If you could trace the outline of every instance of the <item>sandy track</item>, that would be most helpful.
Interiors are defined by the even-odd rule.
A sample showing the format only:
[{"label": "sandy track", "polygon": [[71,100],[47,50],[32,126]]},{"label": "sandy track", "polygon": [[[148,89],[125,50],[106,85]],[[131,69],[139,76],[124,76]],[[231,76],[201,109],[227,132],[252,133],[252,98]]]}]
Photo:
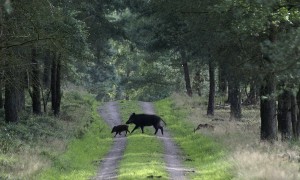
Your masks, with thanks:
[{"label": "sandy track", "polygon": [[[113,145],[111,149],[104,159],[102,161],[100,166],[100,170],[98,171],[97,176],[93,179],[100,180],[113,179],[117,179],[117,171],[119,163],[123,155],[126,145],[127,140],[126,137],[121,136],[117,135],[114,139]],[[121,124],[121,119],[119,115],[119,111],[118,104],[115,102],[110,102],[106,104],[98,111],[103,118],[109,125],[112,129],[113,126]]]},{"label": "sandy track", "polygon": [[[156,136],[163,142],[165,151],[164,152],[164,157],[166,165],[166,168],[169,174],[170,180],[184,180],[188,178],[184,175],[188,170],[184,169],[181,163],[181,158],[182,160],[181,154],[179,149],[170,135],[164,127],[164,135],[162,136],[159,130]],[[113,145],[111,149],[107,155],[102,159],[99,170],[96,177],[91,179],[101,180],[112,179],[117,179],[117,172],[120,160],[121,160],[126,146],[127,141],[126,137],[120,136],[117,135],[114,139]],[[111,128],[116,125],[121,124],[121,117],[120,119],[118,104],[115,102],[109,102],[99,109],[99,113],[108,124]],[[148,114],[155,114],[154,109],[151,102],[140,102],[141,107],[142,107],[144,112]]]},{"label": "sandy track", "polygon": [[[174,180],[182,180],[186,179],[185,172],[189,171],[182,167],[181,158],[181,154],[180,150],[174,142],[172,138],[168,132],[166,128],[164,128],[164,135],[160,135],[162,134],[158,130],[157,137],[163,142],[165,151],[164,152],[164,156],[165,162],[167,167],[166,168],[168,172],[171,179]],[[146,102],[140,102],[140,104],[146,114],[155,114],[154,109],[152,105],[152,103]]]}]

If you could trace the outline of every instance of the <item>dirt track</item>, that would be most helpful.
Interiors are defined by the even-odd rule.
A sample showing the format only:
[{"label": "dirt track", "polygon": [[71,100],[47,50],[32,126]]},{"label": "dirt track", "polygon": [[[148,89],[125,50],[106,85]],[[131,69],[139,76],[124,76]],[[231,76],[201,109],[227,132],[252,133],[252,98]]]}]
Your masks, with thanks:
[{"label": "dirt track", "polygon": [[[168,132],[166,128],[165,129],[163,137],[158,131],[157,136],[163,143],[165,149],[164,154],[164,158],[166,166],[166,170],[168,171],[170,179],[175,180],[182,180],[187,179],[184,173],[188,171],[182,167],[181,161],[182,157],[179,155],[181,154],[179,149],[174,142],[174,141]],[[99,180],[108,179],[117,179],[117,172],[118,166],[123,154],[127,141],[126,137],[121,136],[117,136],[114,139],[113,145],[111,149],[104,159],[101,162],[100,169],[95,179]],[[121,124],[121,120],[119,114],[119,110],[117,102],[109,102],[102,107],[99,111],[100,114],[105,120],[109,125],[112,128],[114,125]],[[142,107],[144,112],[148,114],[155,114],[152,103],[146,102],[140,102],[141,107]]]}]

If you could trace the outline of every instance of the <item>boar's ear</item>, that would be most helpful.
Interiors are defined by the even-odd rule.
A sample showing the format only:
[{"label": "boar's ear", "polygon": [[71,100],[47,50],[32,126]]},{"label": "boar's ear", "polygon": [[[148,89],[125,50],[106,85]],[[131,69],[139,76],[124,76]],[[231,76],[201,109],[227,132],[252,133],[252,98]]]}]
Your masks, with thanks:
[{"label": "boar's ear", "polygon": [[135,115],[135,113],[132,113],[132,115]]}]

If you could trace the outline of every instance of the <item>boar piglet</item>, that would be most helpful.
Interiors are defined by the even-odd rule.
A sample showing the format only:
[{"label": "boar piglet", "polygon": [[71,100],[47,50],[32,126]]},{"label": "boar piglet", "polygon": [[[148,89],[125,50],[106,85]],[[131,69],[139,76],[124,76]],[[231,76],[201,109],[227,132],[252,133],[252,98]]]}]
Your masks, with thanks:
[{"label": "boar piglet", "polygon": [[128,131],[130,133],[128,129],[128,125],[117,125],[119,126],[114,126],[112,129],[111,133],[115,132],[116,133],[114,137],[118,134],[121,135],[121,132],[124,131],[126,132],[125,136],[126,136]]},{"label": "boar piglet", "polygon": [[132,113],[129,119],[126,123],[127,124],[135,124],[135,126],[133,130],[130,132],[132,133],[138,128],[140,127],[142,131],[143,134],[144,132],[144,126],[153,126],[155,129],[155,134],[157,133],[158,129],[160,129],[162,134],[163,134],[163,128],[160,123],[162,120],[166,126],[166,124],[160,117],[156,115],[142,114],[138,114]]},{"label": "boar piglet", "polygon": [[214,130],[214,126],[209,124],[199,124],[195,130],[194,128],[194,132],[197,130],[204,128],[212,130]]}]

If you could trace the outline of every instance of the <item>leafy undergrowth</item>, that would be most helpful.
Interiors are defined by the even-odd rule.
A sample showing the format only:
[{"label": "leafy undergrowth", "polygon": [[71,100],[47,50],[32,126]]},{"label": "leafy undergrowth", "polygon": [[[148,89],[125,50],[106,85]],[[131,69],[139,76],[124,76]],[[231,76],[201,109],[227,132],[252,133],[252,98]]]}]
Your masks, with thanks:
[{"label": "leafy undergrowth", "polygon": [[177,108],[173,105],[171,99],[165,99],[155,103],[156,111],[167,123],[167,127],[175,140],[179,146],[182,150],[184,155],[186,156],[184,164],[188,167],[196,171],[193,173],[189,173],[190,179],[201,179],[205,180],[218,179],[223,180],[232,178],[232,173],[230,164],[226,161],[226,152],[220,144],[216,143],[213,139],[198,133],[193,133],[194,125],[187,121],[187,111],[184,107]]},{"label": "leafy undergrowth", "polygon": [[[120,163],[119,174],[118,179],[124,180],[126,179],[130,180],[135,179],[147,179],[151,178],[168,179],[168,175],[165,169],[165,164],[163,158],[163,145],[161,141],[153,135],[154,129],[151,127],[145,127],[145,132],[146,133],[142,134],[140,129],[138,129],[132,134],[128,135],[127,140],[127,145],[125,150],[124,155]],[[120,109],[121,117],[124,123],[129,117],[131,113],[142,113],[141,109],[137,101],[120,101]],[[130,125],[130,129],[131,131],[135,125]]]},{"label": "leafy undergrowth", "polygon": [[67,149],[64,153],[53,158],[53,162],[52,167],[44,171],[37,176],[36,175],[36,179],[58,180],[61,179],[66,180],[70,179],[71,180],[75,179],[78,180],[82,179],[82,180],[90,178],[96,175],[97,170],[100,162],[99,161],[107,152],[111,146],[112,140],[110,134],[110,129],[99,116],[97,112],[99,105],[94,99],[93,97],[88,97],[87,101],[90,101],[90,108],[81,113],[87,114],[83,117],[82,121],[90,121],[89,126],[85,132],[79,133],[77,138],[72,140],[68,145]]}]

